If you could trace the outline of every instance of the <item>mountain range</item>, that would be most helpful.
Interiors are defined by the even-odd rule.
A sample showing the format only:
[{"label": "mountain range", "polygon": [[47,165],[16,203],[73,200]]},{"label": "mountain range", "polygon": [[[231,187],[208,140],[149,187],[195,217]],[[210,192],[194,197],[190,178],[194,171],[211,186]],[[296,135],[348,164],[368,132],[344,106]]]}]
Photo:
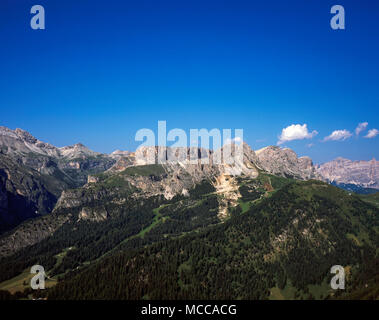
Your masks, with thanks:
[{"label": "mountain range", "polygon": [[[39,215],[51,212],[63,191],[83,186],[88,182],[95,182],[96,178],[92,174],[115,172],[138,165],[135,152],[117,150],[109,154],[103,154],[92,151],[80,143],[74,145],[59,148],[39,140],[26,131],[19,129],[12,130],[5,127],[0,127],[0,159],[1,163],[0,172],[1,191],[0,232],[15,226],[23,220]],[[370,161],[352,161],[341,158],[319,165],[314,166],[310,157],[298,157],[294,151],[288,148],[283,149],[275,146],[269,146],[254,152],[245,142],[243,146],[245,163],[243,167],[244,173],[253,177],[260,170],[276,175],[304,180],[311,179],[317,179],[329,182],[346,189],[365,193],[379,189],[379,177],[378,162],[374,159]],[[223,166],[187,166],[183,168],[176,164],[174,165],[165,165],[165,170],[169,172],[169,177],[162,182],[159,188],[164,188],[164,194],[171,197],[184,190],[201,180],[206,176],[217,176],[226,170]],[[166,183],[171,178],[176,174],[188,173],[191,177],[191,181],[174,179],[178,183],[175,185]],[[64,203],[67,192],[59,203]],[[23,171],[23,179],[18,175]],[[157,187],[157,182],[149,187]],[[157,148],[153,152],[157,153]]]},{"label": "mountain range", "polygon": [[[241,174],[233,175],[229,165],[214,163],[215,151],[196,148],[173,148],[143,147],[134,152],[117,150],[109,154],[97,153],[80,144],[59,148],[40,141],[24,130],[0,127],[0,287],[10,279],[27,273],[26,269],[37,262],[46,268],[52,281],[47,298],[59,299],[71,297],[80,299],[141,298],[252,298],[262,299],[285,296],[291,291],[291,298],[326,297],[338,297],[327,288],[328,270],[330,263],[348,265],[354,275],[354,285],[348,294],[371,298],[377,294],[377,276],[374,271],[377,262],[378,226],[377,195],[360,196],[350,191],[366,193],[379,189],[378,161],[352,161],[340,158],[321,165],[314,165],[309,157],[298,157],[292,149],[270,146],[254,151],[245,143],[232,146],[233,152],[242,151],[243,159],[236,163]],[[151,153],[156,160],[162,153],[168,159],[168,154],[182,152],[184,158],[180,161],[157,164],[146,163],[144,155]],[[102,274],[103,270],[123,286],[110,289],[100,279],[97,284],[92,281]],[[361,280],[356,272],[367,259],[367,279]],[[160,278],[165,276],[164,284],[155,282],[152,277]],[[72,293],[75,283],[80,280],[83,285]],[[189,161],[192,154],[200,155],[197,162]],[[362,287],[362,281],[373,283],[373,287]],[[209,157],[209,164],[202,163],[200,158]],[[138,277],[138,268],[145,270]],[[200,281],[204,276],[207,287]],[[152,268],[159,260],[158,269]]]},{"label": "mountain range", "polygon": [[331,183],[342,186],[347,189],[354,187],[358,190],[361,189],[363,192],[365,188],[367,191],[376,192],[379,188],[379,162],[374,159],[367,161],[353,161],[346,159],[340,157],[332,161],[316,166],[317,170],[323,178]]}]

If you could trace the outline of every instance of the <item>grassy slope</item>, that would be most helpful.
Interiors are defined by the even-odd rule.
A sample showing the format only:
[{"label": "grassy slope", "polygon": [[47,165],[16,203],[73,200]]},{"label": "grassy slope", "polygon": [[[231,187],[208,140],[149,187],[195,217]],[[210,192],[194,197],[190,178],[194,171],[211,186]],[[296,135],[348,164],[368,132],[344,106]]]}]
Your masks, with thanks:
[{"label": "grassy slope", "polygon": [[[26,269],[20,274],[8,280],[4,281],[0,283],[0,290],[6,290],[13,294],[18,291],[23,292],[25,289],[30,288],[30,281],[34,274],[31,274],[29,269]],[[56,263],[54,267],[58,267],[62,262],[63,258],[65,257],[68,251],[74,249],[71,247],[65,249],[54,257],[56,257]],[[47,277],[45,284],[48,289],[56,284],[59,276],[63,275],[57,275],[53,277],[49,277],[49,272],[47,272],[48,279]]]},{"label": "grassy slope", "polygon": [[[19,292],[23,292],[25,289],[30,288],[30,282],[32,278],[36,274],[31,274],[29,269],[25,269],[24,272],[17,276],[13,278],[0,283],[0,290],[6,290],[13,294],[19,291]],[[48,288],[52,287],[57,284],[57,279],[55,278],[47,278],[45,282],[45,287]]]}]

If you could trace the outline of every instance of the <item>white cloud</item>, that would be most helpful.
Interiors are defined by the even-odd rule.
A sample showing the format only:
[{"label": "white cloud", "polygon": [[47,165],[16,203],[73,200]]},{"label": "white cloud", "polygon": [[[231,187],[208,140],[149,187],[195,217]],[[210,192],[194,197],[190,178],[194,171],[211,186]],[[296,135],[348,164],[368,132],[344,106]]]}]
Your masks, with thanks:
[{"label": "white cloud", "polygon": [[324,141],[336,141],[341,140],[343,141],[351,137],[352,135],[352,133],[345,129],[343,130],[337,130],[333,131],[330,135],[324,138]]},{"label": "white cloud", "polygon": [[379,130],[375,129],[370,129],[365,137],[366,138],[373,138],[379,134]]},{"label": "white cloud", "polygon": [[308,131],[307,124],[299,125],[301,124],[293,124],[283,129],[281,134],[279,137],[279,141],[276,143],[279,145],[289,141],[295,140],[310,139],[314,137],[314,136],[318,134],[319,133],[315,130],[311,132]]},{"label": "white cloud", "polygon": [[355,134],[358,135],[363,131],[365,130],[368,125],[368,122],[362,122],[364,123],[359,123],[356,129],[355,130]]}]

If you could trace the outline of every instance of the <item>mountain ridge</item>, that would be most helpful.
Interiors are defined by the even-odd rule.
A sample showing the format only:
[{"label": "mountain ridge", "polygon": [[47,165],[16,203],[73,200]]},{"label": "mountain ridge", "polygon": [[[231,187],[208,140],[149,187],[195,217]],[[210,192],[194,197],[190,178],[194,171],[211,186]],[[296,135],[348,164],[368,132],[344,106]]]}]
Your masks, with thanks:
[{"label": "mountain ridge", "polygon": [[[341,171],[346,175],[342,164],[363,165],[363,169],[367,169],[367,163],[363,161],[355,162],[340,158],[322,165],[314,165],[311,159],[306,156],[299,157],[292,149],[275,146],[268,146],[255,151],[245,142],[231,145],[231,154],[234,155],[238,148],[242,148],[243,159],[239,160],[233,165],[215,163],[215,158],[218,151],[198,148],[146,147],[140,148],[133,152],[117,150],[109,154],[102,154],[91,150],[80,143],[59,148],[39,140],[26,131],[18,128],[14,130],[4,127],[0,127],[0,157],[8,161],[12,161],[14,170],[22,170],[22,165],[38,172],[43,179],[39,178],[42,184],[37,187],[55,196],[51,197],[57,208],[70,201],[82,203],[82,190],[94,190],[98,188],[103,188],[102,194],[109,196],[113,189],[107,189],[109,185],[115,185],[119,184],[142,190],[145,197],[160,196],[170,199],[178,195],[183,194],[205,179],[211,181],[226,196],[219,210],[221,215],[225,215],[226,208],[231,204],[236,204],[240,195],[233,186],[235,182],[234,172],[237,168],[238,174],[254,179],[263,171],[273,175],[304,180],[315,179],[329,182],[346,189],[350,190],[348,185],[352,180],[348,176],[340,180],[338,175]],[[153,165],[146,172],[153,170],[148,175],[122,174],[126,170],[139,172],[138,166]],[[379,188],[378,182],[366,181],[353,180],[355,185],[373,188]],[[26,202],[32,201],[31,208],[36,206],[39,201],[44,201],[37,198],[32,199],[27,194]],[[181,152],[185,156],[179,161],[169,161],[170,154],[180,156]],[[39,212],[49,213],[53,209],[50,202],[46,208],[40,207]],[[34,216],[32,210],[25,213],[25,219]],[[192,155],[200,156],[197,162],[190,161]],[[209,164],[204,164],[199,160],[209,158]],[[103,215],[93,212],[93,217],[107,217]],[[162,164],[157,164],[159,159],[169,159]],[[147,154],[153,154],[153,162],[148,159]],[[8,175],[7,179],[12,185],[12,175]],[[375,166],[370,172],[379,173]],[[91,214],[82,214],[91,220]],[[156,175],[155,170],[164,172]],[[2,203],[9,197],[3,196]],[[16,221],[23,221],[22,217]],[[360,172],[360,177],[365,176]],[[82,187],[85,189],[75,190]]]}]

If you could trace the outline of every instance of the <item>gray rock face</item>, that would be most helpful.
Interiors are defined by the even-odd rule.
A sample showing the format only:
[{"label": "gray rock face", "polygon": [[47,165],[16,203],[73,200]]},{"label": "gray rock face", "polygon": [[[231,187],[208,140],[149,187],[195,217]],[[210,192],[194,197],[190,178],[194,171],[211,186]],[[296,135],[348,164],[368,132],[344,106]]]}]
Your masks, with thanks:
[{"label": "gray rock face", "polygon": [[[296,154],[293,150],[287,148],[283,149],[275,146],[270,146],[254,152],[245,142],[240,145],[231,145],[231,156],[234,157],[237,151],[242,149],[243,159],[236,157],[233,165],[228,165],[223,160],[221,164],[214,159],[222,153],[225,146],[219,150],[214,151],[197,148],[166,148],[166,151],[157,147],[145,147],[138,150],[134,153],[129,153],[125,156],[120,155],[117,162],[110,170],[119,172],[129,167],[139,165],[145,165],[151,163],[157,163],[159,158],[168,159],[164,165],[171,167],[175,164],[179,165],[187,170],[190,175],[197,175],[212,176],[218,176],[222,174],[233,174],[233,170],[239,169],[240,174],[248,176],[252,178],[258,176],[258,171],[262,170],[272,174],[304,180],[311,179],[320,179],[322,178],[313,165],[312,160],[308,157],[302,157],[298,158]],[[209,159],[208,164],[202,164],[201,160],[195,165],[189,161],[193,155],[198,155],[202,159]],[[174,154],[181,160],[169,162],[169,154]],[[185,158],[178,157],[179,153],[183,154]]]},{"label": "gray rock face", "polygon": [[0,155],[0,232],[5,231],[15,226],[26,219],[27,219],[50,213],[54,207],[57,200],[58,194],[54,194],[55,187],[50,185],[50,182],[46,180],[42,175],[35,171],[20,164],[16,163],[10,158],[4,155]]},{"label": "gray rock face", "polygon": [[0,149],[3,153],[10,154],[28,154],[33,153],[48,156],[59,157],[59,149],[47,143],[40,141],[34,137],[29,133],[21,129],[12,130],[8,128],[4,127],[0,127]]},{"label": "gray rock face", "polygon": [[[135,152],[130,152],[126,153],[118,152],[118,159],[115,165],[109,171],[119,172],[124,170],[129,167],[153,164],[161,164],[166,167],[173,167],[178,166],[186,169],[191,174],[196,174],[200,171],[216,174],[227,173],[233,174],[233,169],[240,169],[241,173],[253,177],[258,176],[259,161],[254,151],[245,143],[241,145],[230,145],[230,150],[225,147],[215,151],[194,147],[185,148],[183,147],[172,148],[168,147],[144,147],[140,148]],[[228,164],[227,157],[231,158],[231,163]],[[242,157],[236,157],[237,150],[241,156]]]},{"label": "gray rock face", "polygon": [[108,218],[108,214],[105,208],[103,207],[93,208],[83,207],[80,212],[79,215],[79,220],[88,220],[98,222],[106,220]]},{"label": "gray rock face", "polygon": [[68,159],[85,158],[91,156],[96,156],[101,154],[92,151],[80,143],[70,146],[58,148],[48,143],[43,142],[34,137],[28,132],[18,128],[14,130],[4,127],[0,127],[0,149],[2,152],[7,154],[42,155],[59,159]]},{"label": "gray rock face", "polygon": [[[119,158],[117,163],[100,177],[95,175],[88,178],[88,184],[79,189],[64,191],[57,204],[55,210],[79,207],[83,208],[95,201],[114,201],[119,204],[125,200],[123,193],[129,190],[133,197],[140,199],[158,196],[170,199],[177,195],[186,194],[191,189],[204,180],[211,182],[216,186],[222,177],[231,176],[238,170],[238,175],[243,175],[250,178],[255,178],[259,175],[255,162],[259,162],[253,150],[245,144],[239,146],[232,146],[231,154],[233,157],[238,150],[243,156],[232,164],[225,164],[215,161],[216,152],[197,148],[167,148],[149,147],[140,149],[135,152]],[[85,219],[97,220],[99,216],[104,216],[103,214],[95,213],[89,210],[85,210],[84,215]],[[161,155],[166,161],[161,164],[156,164]],[[170,157],[170,154],[176,154],[176,160]]]},{"label": "gray rock face", "polygon": [[292,177],[298,179],[304,180],[313,179],[319,179],[321,178],[315,167],[313,165],[312,160],[308,157],[302,157],[298,158],[295,152],[287,147],[283,149],[279,147],[275,146],[269,146],[262,149],[255,151],[258,158],[261,168],[269,173],[285,177]]},{"label": "gray rock face", "polygon": [[360,186],[367,188],[372,188],[379,189],[379,162],[374,159],[367,161],[352,161],[348,159],[338,158],[334,160],[317,166],[317,170],[319,173],[326,181],[335,182],[339,184],[343,183],[346,184],[352,184]]},{"label": "gray rock face", "polygon": [[[225,190],[230,193],[232,188],[218,188],[221,181],[232,181],[230,177],[241,175],[253,179],[258,176],[260,169],[273,174],[300,179],[319,178],[310,158],[306,157],[299,158],[291,149],[281,149],[277,147],[269,147],[255,153],[246,143],[239,145],[230,145],[231,152],[223,149],[214,151],[195,148],[170,148],[148,147],[141,148],[134,153],[130,153],[126,155],[120,155],[115,165],[105,172],[105,178],[100,179],[96,176],[89,176],[87,185],[80,189],[64,191],[57,204],[56,209],[65,208],[83,207],[94,201],[100,201],[117,196],[118,191],[113,188],[107,187],[114,185],[113,181],[123,185],[123,189],[138,190],[132,194],[140,199],[155,196],[162,196],[169,200],[177,195],[185,193],[203,180],[209,181],[215,185],[216,189]],[[238,152],[243,157],[236,157],[234,164],[228,164],[216,161],[221,154],[226,155],[230,153],[233,158]],[[97,219],[98,215],[92,214],[87,210],[85,216]],[[159,159],[165,159],[164,163],[156,164]],[[169,154],[175,154],[175,161]],[[122,201],[122,197],[118,197],[118,201]]]}]

